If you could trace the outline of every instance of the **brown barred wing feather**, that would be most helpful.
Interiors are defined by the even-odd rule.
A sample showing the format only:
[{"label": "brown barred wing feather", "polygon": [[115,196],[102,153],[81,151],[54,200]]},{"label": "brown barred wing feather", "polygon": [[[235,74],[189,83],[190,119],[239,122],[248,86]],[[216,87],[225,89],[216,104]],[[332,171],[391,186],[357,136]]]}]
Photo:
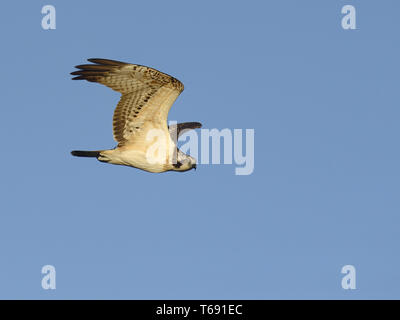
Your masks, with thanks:
[{"label": "brown barred wing feather", "polygon": [[154,126],[166,129],[167,125],[167,117],[171,106],[184,88],[183,84],[178,80],[171,76],[149,67],[112,60],[94,58],[87,61],[94,63],[75,66],[78,70],[71,73],[74,77],[73,80],[84,80],[101,83],[122,94],[121,98],[115,110],[113,118],[113,132],[115,140],[120,144],[123,144],[130,140],[133,140],[139,134],[144,134],[141,130],[147,121],[151,121]]}]

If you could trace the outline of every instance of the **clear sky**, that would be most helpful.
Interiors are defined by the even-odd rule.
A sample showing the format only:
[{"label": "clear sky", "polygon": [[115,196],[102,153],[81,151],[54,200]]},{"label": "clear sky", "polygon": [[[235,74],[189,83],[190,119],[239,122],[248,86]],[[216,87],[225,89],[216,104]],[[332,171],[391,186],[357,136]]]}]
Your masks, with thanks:
[{"label": "clear sky", "polygon": [[[0,298],[62,299],[67,298],[171,299],[382,298],[400,298],[400,237],[399,64],[399,1],[321,0],[225,1],[50,1],[5,1],[0,12],[1,34],[1,132]],[[201,121],[204,128],[255,129],[255,167],[252,175],[235,176],[235,165],[199,165],[197,169],[184,173],[153,174],[127,167],[104,164],[92,159],[81,159],[70,156],[70,150],[114,148],[111,117],[120,94],[98,84],[70,80],[73,67],[92,57],[108,58],[151,66],[176,77],[185,84],[185,90],[171,109],[170,120]],[[344,30],[341,25],[342,5],[355,5],[357,30]],[[56,30],[42,30],[42,6],[48,4],[56,7]],[[345,264],[356,267],[356,290],[343,290],[341,269]],[[44,290],[41,285],[43,265],[56,267],[56,290]]]}]

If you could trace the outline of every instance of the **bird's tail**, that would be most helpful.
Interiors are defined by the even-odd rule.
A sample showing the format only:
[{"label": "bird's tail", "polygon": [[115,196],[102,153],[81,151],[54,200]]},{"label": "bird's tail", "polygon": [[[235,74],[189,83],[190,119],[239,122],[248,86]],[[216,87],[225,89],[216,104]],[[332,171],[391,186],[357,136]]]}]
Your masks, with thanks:
[{"label": "bird's tail", "polygon": [[93,157],[98,158],[100,156],[100,152],[102,151],[82,151],[74,150],[76,151],[71,151],[71,153],[73,156],[82,157]]}]

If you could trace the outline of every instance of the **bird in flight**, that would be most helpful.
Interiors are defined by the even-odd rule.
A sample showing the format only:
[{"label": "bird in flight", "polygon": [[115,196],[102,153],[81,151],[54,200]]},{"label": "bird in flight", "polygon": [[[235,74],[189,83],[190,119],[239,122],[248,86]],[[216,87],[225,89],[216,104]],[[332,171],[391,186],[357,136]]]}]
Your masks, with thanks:
[{"label": "bird in flight", "polygon": [[118,144],[114,149],[93,151],[72,151],[71,155],[79,157],[93,157],[102,162],[113,164],[129,166],[156,173],[168,171],[185,171],[196,168],[196,159],[182,152],[177,146],[178,137],[184,132],[191,129],[201,128],[201,123],[197,122],[179,123],[168,127],[167,122],[168,113],[172,105],[184,88],[183,84],[175,78],[150,67],[126,63],[113,60],[92,58],[87,60],[93,64],[86,64],[75,66],[78,70],[71,73],[74,80],[85,80],[102,84],[122,94],[113,116],[113,136]]}]

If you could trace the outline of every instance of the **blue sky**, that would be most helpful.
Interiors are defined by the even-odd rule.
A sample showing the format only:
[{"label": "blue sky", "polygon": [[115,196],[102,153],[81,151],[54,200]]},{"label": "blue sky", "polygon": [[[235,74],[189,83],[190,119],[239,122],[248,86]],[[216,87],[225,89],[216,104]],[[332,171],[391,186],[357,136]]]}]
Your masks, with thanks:
[{"label": "blue sky", "polygon": [[[311,1],[109,1],[52,1],[6,1],[0,13],[2,35],[1,118],[2,154],[1,158],[0,273],[0,298],[76,299],[312,299],[400,298],[399,215],[399,72],[400,45],[398,38],[400,5],[398,1]],[[200,165],[196,172],[152,174],[131,168],[104,164],[92,159],[73,158],[68,152],[75,149],[101,149],[115,147],[112,135],[112,113],[120,94],[97,84],[69,80],[73,67],[92,57],[108,58],[151,66],[176,77],[185,84],[185,90],[171,110],[169,119],[180,121],[201,121],[204,128],[255,129],[255,170],[251,176],[234,175],[235,165]],[[348,3],[357,9],[357,30],[343,30],[341,26],[341,7]],[[357,290],[342,290],[340,269],[347,264],[355,265]],[[56,266],[57,290],[43,290],[41,268],[48,264]],[[43,30],[41,8],[49,3],[56,7],[56,30]]]}]

